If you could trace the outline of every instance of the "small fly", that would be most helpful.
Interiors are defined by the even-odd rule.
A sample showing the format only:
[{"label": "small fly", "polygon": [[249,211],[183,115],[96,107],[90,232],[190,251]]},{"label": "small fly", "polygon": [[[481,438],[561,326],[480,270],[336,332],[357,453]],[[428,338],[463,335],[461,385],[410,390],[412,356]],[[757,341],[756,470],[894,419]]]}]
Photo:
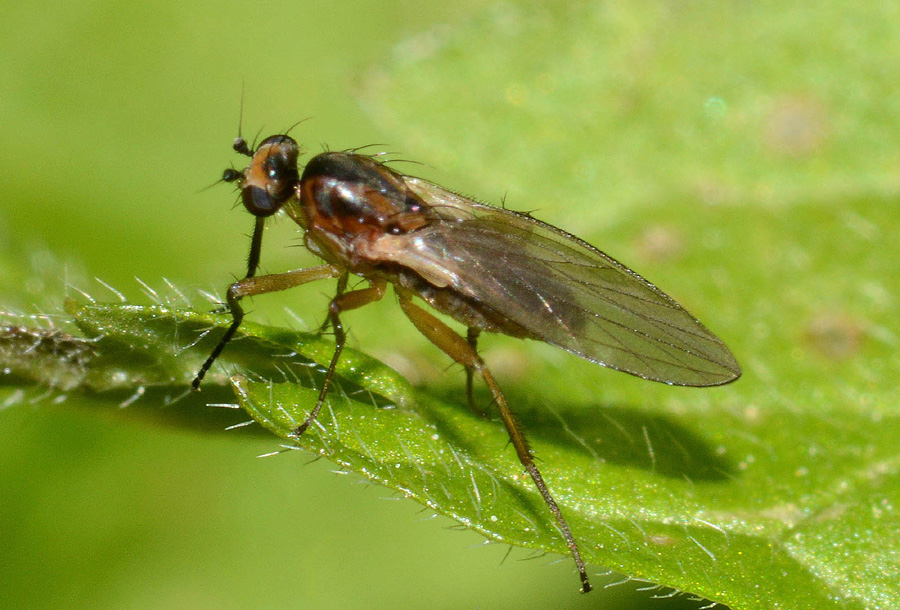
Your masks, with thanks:
[{"label": "small fly", "polygon": [[[298,166],[299,147],[293,138],[283,134],[266,137],[254,151],[241,136],[232,143],[235,151],[251,159],[245,170],[226,169],[222,181],[237,183],[244,207],[256,217],[246,277],[227,288],[227,304],[234,319],[192,383],[195,390],[240,325],[244,315],[240,302],[243,298],[291,288],[317,280],[338,278],[338,289],[328,308],[327,319],[335,334],[335,351],[326,372],[316,404],[292,436],[299,438],[319,414],[330,388],[346,339],[340,315],[381,299],[391,283],[403,312],[420,332],[467,371],[467,397],[471,406],[473,377],[479,375],[488,387],[519,459],[555,519],[577,566],[584,593],[592,589],[576,539],[535,463],[534,456],[502,392],[476,348],[481,331],[547,342],[595,363],[653,381],[682,386],[717,386],[738,379],[742,370],[726,345],[674,300],[630,269],[573,235],[524,214],[479,203],[426,180],[399,173],[373,157],[355,152],[325,152],[312,157],[300,173]],[[305,246],[324,261],[324,265],[257,277],[265,219],[283,210],[303,229]],[[414,302],[415,297],[466,326],[465,338]],[[365,279],[367,287],[345,292],[350,273]]]}]

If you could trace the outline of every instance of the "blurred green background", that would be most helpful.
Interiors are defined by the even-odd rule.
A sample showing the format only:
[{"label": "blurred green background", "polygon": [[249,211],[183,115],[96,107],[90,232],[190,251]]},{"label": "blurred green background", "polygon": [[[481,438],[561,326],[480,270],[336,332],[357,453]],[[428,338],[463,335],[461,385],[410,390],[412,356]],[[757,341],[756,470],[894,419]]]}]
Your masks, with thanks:
[{"label": "blurred green background", "polygon": [[[221,293],[233,276],[242,274],[252,223],[223,184],[206,190],[237,157],[230,150],[244,87],[244,136],[273,133],[311,116],[292,133],[311,153],[375,143],[425,164],[407,170],[495,203],[501,199],[588,239],[668,289],[731,344],[748,371],[735,394],[704,394],[700,410],[715,408],[716,399],[763,409],[789,389],[810,397],[803,380],[835,381],[847,402],[895,416],[885,379],[897,370],[896,340],[882,324],[896,303],[896,252],[884,240],[897,218],[897,187],[900,183],[897,6],[886,1],[851,10],[837,4],[577,2],[571,14],[537,3],[472,0],[441,3],[357,0],[340,3],[4,3],[0,64],[0,124],[4,138],[0,179],[0,305],[15,312],[55,312],[69,281],[99,300],[117,300],[94,276],[139,302],[148,302],[135,276],[162,290],[166,277],[188,293],[196,287]],[[492,545],[410,502],[295,453],[256,460],[279,443],[253,429],[225,430],[221,419],[183,426],[181,417],[135,417],[164,398],[152,393],[127,410],[117,406],[126,396],[85,397],[4,385],[0,400],[0,606],[12,608],[516,607],[672,608],[698,606],[688,599],[658,600],[626,583],[580,597],[570,561]],[[503,380],[528,388],[529,358],[544,358],[555,378],[540,384],[543,398],[570,388],[572,401],[597,394],[605,401],[663,403],[682,413],[689,398],[667,402],[667,389],[608,373],[538,346],[491,338],[485,352]],[[389,299],[348,318],[355,345],[395,366],[415,382],[462,390],[462,375],[417,336]],[[821,245],[825,226],[866,237],[880,252],[858,279],[834,268],[820,286],[801,240]],[[314,287],[253,302],[254,320],[301,326],[320,322],[330,287]],[[278,272],[310,263],[288,221],[268,232],[262,268]],[[700,256],[682,243],[696,206],[731,228],[726,233],[711,226]],[[827,229],[837,248],[824,259],[872,261]],[[785,298],[806,317],[793,321],[777,314]],[[812,277],[810,293],[790,292],[791,277]],[[754,284],[742,284],[741,261],[753,260]],[[783,227],[801,241],[782,250]],[[756,389],[779,387],[755,403]],[[859,210],[880,211],[876,225]]]}]

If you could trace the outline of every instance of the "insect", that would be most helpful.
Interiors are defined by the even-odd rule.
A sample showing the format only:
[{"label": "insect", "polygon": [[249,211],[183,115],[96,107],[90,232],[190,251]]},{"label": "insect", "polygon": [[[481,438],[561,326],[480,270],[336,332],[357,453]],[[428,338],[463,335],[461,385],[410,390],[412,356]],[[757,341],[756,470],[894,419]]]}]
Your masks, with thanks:
[{"label": "insect", "polygon": [[[642,277],[575,236],[526,215],[476,202],[428,181],[399,173],[371,156],[350,152],[325,152],[312,157],[299,174],[299,146],[288,134],[268,136],[253,150],[241,136],[232,143],[235,151],[251,159],[245,170],[225,169],[222,180],[237,185],[243,205],[256,219],[245,278],[230,285],[226,302],[234,319],[192,383],[195,390],[241,324],[244,314],[240,302],[243,298],[291,288],[317,280],[338,278],[338,291],[329,304],[326,323],[334,330],[335,348],[316,403],[292,436],[300,437],[317,416],[327,396],[346,338],[340,315],[383,298],[390,283],[404,313],[429,340],[466,369],[467,395],[471,406],[473,377],[482,377],[496,405],[518,457],[551,512],[575,562],[584,593],[592,589],[577,541],[541,474],[525,438],[501,390],[476,348],[481,331],[547,342],[593,362],[643,378],[672,385],[713,386],[732,382],[742,371],[729,349],[680,305]],[[283,210],[303,229],[306,248],[324,260],[324,265],[257,277],[265,219]],[[416,303],[414,297],[463,324],[468,329],[465,338]],[[367,287],[346,292],[350,273],[365,279]]]}]

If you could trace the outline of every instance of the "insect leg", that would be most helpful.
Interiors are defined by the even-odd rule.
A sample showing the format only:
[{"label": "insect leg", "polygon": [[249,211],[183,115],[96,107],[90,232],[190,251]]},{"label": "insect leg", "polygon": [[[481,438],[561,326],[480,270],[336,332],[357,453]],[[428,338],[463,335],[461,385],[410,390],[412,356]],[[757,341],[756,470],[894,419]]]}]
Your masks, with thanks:
[{"label": "insect leg", "polygon": [[[485,412],[476,407],[474,399],[473,388],[473,382],[475,370],[469,366],[465,366],[466,376],[466,388],[467,402],[470,409],[474,412],[485,417]],[[470,326],[467,330],[467,341],[473,351],[477,353],[477,343],[481,330]]]},{"label": "insect leg", "polygon": [[265,223],[265,217],[257,217],[251,243],[251,247],[248,257],[248,271],[246,277],[249,278],[254,276],[259,266],[261,254],[262,237]]},{"label": "insect leg", "polygon": [[[259,266],[261,254],[262,237],[265,226],[265,218],[261,217],[257,217],[252,238],[250,251],[248,257],[248,270],[245,279],[250,278],[254,276]],[[216,307],[211,313],[217,314],[229,311],[230,306],[231,305]]]},{"label": "insect leg", "polygon": [[231,324],[209,357],[204,363],[192,383],[192,389],[198,390],[203,379],[241,324],[244,313],[239,301],[245,297],[289,289],[312,281],[336,277],[343,272],[330,264],[316,267],[291,271],[286,273],[266,275],[255,277],[248,277],[233,284],[229,287],[227,294],[227,303],[233,319]]},{"label": "insect leg", "polygon": [[[345,272],[338,280],[335,299],[343,295],[347,285],[349,277],[349,273]],[[323,334],[327,329],[330,323],[330,314],[326,314],[325,319],[318,329],[319,334]]]},{"label": "insect leg", "polygon": [[407,295],[398,293],[401,308],[414,325],[434,344],[457,362],[481,375],[492,394],[519,460],[532,479],[547,506],[553,515],[574,560],[582,583],[582,592],[587,594],[592,588],[576,541],[567,522],[542,477],[523,433],[515,419],[500,389],[486,365],[469,342],[437,318],[414,304]]},{"label": "insect leg", "polygon": [[386,286],[384,281],[374,281],[370,287],[345,293],[339,293],[329,304],[328,319],[334,331],[335,337],[335,351],[325,375],[317,402],[302,424],[291,433],[292,438],[299,439],[309,426],[317,417],[320,410],[323,405],[333,379],[338,361],[346,340],[346,335],[339,317],[340,313],[362,307],[370,303],[380,300],[384,295]]}]

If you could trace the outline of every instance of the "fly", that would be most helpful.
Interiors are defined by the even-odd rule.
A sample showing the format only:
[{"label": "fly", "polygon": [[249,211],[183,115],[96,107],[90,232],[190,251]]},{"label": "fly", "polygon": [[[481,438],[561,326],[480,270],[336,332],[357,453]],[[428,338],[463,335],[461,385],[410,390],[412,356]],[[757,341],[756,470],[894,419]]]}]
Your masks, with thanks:
[{"label": "fly", "polygon": [[[669,296],[631,270],[575,236],[526,215],[476,202],[428,181],[396,172],[371,156],[350,152],[324,152],[309,159],[301,175],[298,167],[299,147],[293,138],[283,134],[265,138],[254,151],[241,136],[232,143],[235,151],[252,159],[244,170],[226,169],[222,181],[237,183],[243,205],[256,217],[246,277],[227,288],[227,304],[234,319],[192,383],[195,390],[241,324],[244,314],[240,302],[243,298],[292,288],[318,279],[338,278],[338,291],[329,304],[326,323],[334,329],[335,347],[316,404],[292,436],[299,438],[319,414],[332,383],[346,338],[340,315],[381,299],[391,283],[403,312],[431,342],[466,369],[468,399],[471,406],[473,377],[480,376],[490,391],[518,457],[551,512],[575,562],[584,593],[592,589],[576,539],[536,465],[534,456],[500,389],[476,348],[481,331],[547,342],[590,361],[649,380],[675,385],[700,387],[726,384],[740,377],[741,369],[726,345]],[[324,261],[324,265],[257,277],[265,219],[283,210],[302,228],[306,247]],[[465,338],[413,301],[415,297],[468,327]],[[367,281],[366,288],[345,292],[350,273]]]}]

